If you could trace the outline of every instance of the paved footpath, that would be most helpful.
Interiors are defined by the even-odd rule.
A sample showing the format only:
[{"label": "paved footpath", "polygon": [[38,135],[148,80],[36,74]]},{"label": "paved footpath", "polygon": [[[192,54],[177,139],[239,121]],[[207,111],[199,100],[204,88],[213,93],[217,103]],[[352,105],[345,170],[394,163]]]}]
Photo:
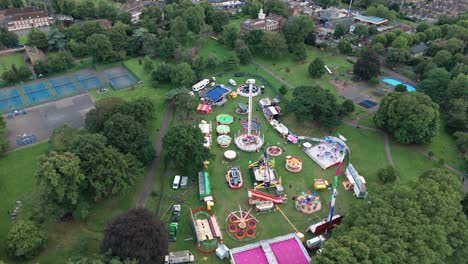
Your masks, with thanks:
[{"label": "paved footpath", "polygon": [[156,140],[154,147],[155,153],[155,157],[151,163],[148,168],[147,175],[146,175],[143,187],[136,205],[137,208],[144,207],[147,200],[152,190],[154,178],[160,166],[160,153],[161,155],[163,137],[164,137],[168,129],[170,121],[174,108],[172,104],[171,104],[166,107],[161,125]]}]

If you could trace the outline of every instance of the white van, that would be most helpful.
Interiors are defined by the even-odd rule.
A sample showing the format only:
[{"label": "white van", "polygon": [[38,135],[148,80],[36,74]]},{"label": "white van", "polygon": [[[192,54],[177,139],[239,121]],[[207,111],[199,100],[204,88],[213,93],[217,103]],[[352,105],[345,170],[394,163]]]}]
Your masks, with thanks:
[{"label": "white van", "polygon": [[174,178],[172,188],[174,189],[178,189],[180,184],[181,178],[181,176],[177,175]]}]

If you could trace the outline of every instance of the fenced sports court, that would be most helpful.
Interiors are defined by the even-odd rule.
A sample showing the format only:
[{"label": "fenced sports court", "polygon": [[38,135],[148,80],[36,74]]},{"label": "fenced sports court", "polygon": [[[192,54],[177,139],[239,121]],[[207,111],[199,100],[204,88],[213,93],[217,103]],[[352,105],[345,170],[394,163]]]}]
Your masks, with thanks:
[{"label": "fenced sports court", "polygon": [[42,103],[49,101],[53,98],[50,97],[52,97],[45,83],[43,82],[39,82],[30,84],[24,86],[23,89],[25,95],[28,99],[31,104],[35,104]]},{"label": "fenced sports court", "polygon": [[17,88],[13,87],[11,88],[1,89],[0,92],[0,112],[2,112],[11,111],[19,107],[24,104],[20,95]]},{"label": "fenced sports court", "polygon": [[70,96],[79,93],[78,89],[75,85],[72,80],[69,76],[64,76],[66,77],[63,77],[51,79],[49,81],[54,89],[57,95],[57,96],[61,97]]},{"label": "fenced sports court", "polygon": [[117,68],[108,69],[104,71],[106,76],[109,81],[109,82],[114,89],[118,90],[129,87],[137,83],[137,79],[127,70],[123,67],[115,67]]},{"label": "fenced sports court", "polygon": [[95,72],[88,70],[81,70],[83,71],[76,72],[74,75],[75,78],[79,83],[84,90],[87,91],[103,87],[104,83],[98,78]]},{"label": "fenced sports court", "polygon": [[4,113],[26,108],[36,105],[90,91],[96,89],[110,86],[116,90],[127,88],[137,83],[138,80],[130,71],[123,67],[116,67],[100,71],[96,71],[92,69],[85,69],[57,77],[46,78],[28,83],[22,86],[13,87],[0,89],[0,112]]}]

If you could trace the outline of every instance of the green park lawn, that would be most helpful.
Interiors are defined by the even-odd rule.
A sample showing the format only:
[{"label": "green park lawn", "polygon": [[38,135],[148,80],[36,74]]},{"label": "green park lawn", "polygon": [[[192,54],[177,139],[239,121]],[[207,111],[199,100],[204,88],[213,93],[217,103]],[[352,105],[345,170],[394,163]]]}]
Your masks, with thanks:
[{"label": "green park lawn", "polygon": [[0,56],[0,76],[5,71],[10,69],[13,64],[17,67],[19,67],[25,64],[22,53],[15,53],[5,56]]},{"label": "green park lawn", "polygon": [[[12,213],[16,205],[16,201],[20,200],[24,202],[25,204],[30,201],[35,189],[35,178],[33,177],[37,164],[36,158],[40,155],[45,154],[48,148],[48,143],[41,143],[29,147],[20,149],[14,152],[8,154],[0,159],[0,192],[1,196],[0,203],[0,208],[2,208],[0,215],[0,238],[0,260],[5,248],[5,238],[11,225],[11,220],[8,212]],[[21,208],[18,214],[19,218],[21,216],[23,207]]]}]

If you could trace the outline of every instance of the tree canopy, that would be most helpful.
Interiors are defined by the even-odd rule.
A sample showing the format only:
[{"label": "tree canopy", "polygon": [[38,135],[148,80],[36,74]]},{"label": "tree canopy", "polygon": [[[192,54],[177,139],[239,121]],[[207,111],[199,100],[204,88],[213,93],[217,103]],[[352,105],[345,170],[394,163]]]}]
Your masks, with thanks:
[{"label": "tree canopy", "polygon": [[430,142],[433,137],[437,135],[439,127],[439,107],[428,96],[418,92],[404,93],[395,92],[387,94],[381,102],[379,108],[374,117],[374,120],[377,127],[384,129],[394,136],[397,141],[407,144],[412,143],[418,143],[418,144]]},{"label": "tree canopy", "polygon": [[357,61],[354,65],[353,71],[355,75],[359,77],[364,80],[369,80],[373,77],[377,77],[379,75],[380,71],[380,59],[376,52],[369,48],[364,50],[363,50]]},{"label": "tree canopy", "polygon": [[126,102],[122,98],[118,97],[108,97],[102,99],[97,102],[95,108],[90,110],[86,115],[85,123],[85,127],[90,131],[95,133],[103,131],[104,124],[114,113],[114,109],[118,106],[123,104]]},{"label": "tree canopy", "polygon": [[141,162],[145,164],[152,160],[154,156],[154,152],[147,130],[131,116],[125,115],[119,113],[112,116],[104,123],[103,134],[108,140],[109,144],[113,146],[123,153],[128,153],[133,155]]},{"label": "tree canopy", "polygon": [[289,110],[293,113],[299,121],[305,121],[307,120],[311,121],[316,120],[323,126],[327,128],[337,127],[341,123],[342,117],[341,107],[337,102],[336,97],[327,90],[317,86],[301,86],[295,88],[293,94],[293,99],[287,106]]},{"label": "tree canopy", "polygon": [[125,155],[119,152],[114,148],[106,145],[106,138],[100,134],[84,134],[76,137],[69,150],[74,153],[80,160],[80,168],[86,177],[87,187],[85,191],[90,199],[97,201],[103,198],[117,195],[129,189],[135,182],[140,173],[139,164],[132,155]]},{"label": "tree canopy", "polygon": [[85,177],[80,169],[80,159],[70,152],[58,153],[52,151],[48,156],[43,155],[38,158],[39,164],[36,174],[36,178],[39,186],[42,192],[42,198],[45,204],[52,209],[55,215],[60,217],[68,213],[73,213],[75,216],[80,217],[87,215],[87,209],[82,210],[85,203],[81,194],[85,181]]},{"label": "tree canopy", "polygon": [[313,78],[320,78],[324,73],[325,75],[325,64],[321,58],[317,58],[309,64],[309,68],[308,69],[309,75]]},{"label": "tree canopy", "polygon": [[46,34],[40,30],[35,28],[34,28],[28,33],[27,38],[28,36],[28,45],[37,47],[38,49],[45,50],[48,48],[48,38]]},{"label": "tree canopy", "polygon": [[208,149],[203,146],[204,138],[201,132],[198,128],[191,125],[186,125],[182,124],[173,126],[167,133],[163,139],[163,147],[167,152],[167,160],[179,169],[181,172],[195,174],[203,167],[203,162],[210,157],[209,149]]},{"label": "tree canopy", "polygon": [[468,237],[468,227],[467,218],[463,215],[461,201],[463,197],[463,191],[459,179],[445,170],[433,169],[421,175],[419,179],[403,185],[396,185],[391,188],[385,188],[374,192],[368,196],[369,203],[363,204],[357,204],[351,208],[342,222],[333,232],[333,236],[324,245],[322,253],[316,257],[318,264],[344,263],[459,263],[467,259],[468,251],[465,250]]},{"label": "tree canopy", "polygon": [[47,234],[32,222],[31,221],[17,220],[12,226],[6,238],[7,251],[8,255],[17,259],[22,260],[26,260],[30,259],[39,254],[42,249],[46,247],[47,241]]},{"label": "tree canopy", "polygon": [[163,224],[158,217],[152,214],[148,210],[141,208],[136,209],[132,209],[127,212],[114,217],[106,226],[104,233],[104,237],[101,244],[101,252],[104,253],[110,251],[113,256],[117,256],[121,259],[135,259],[138,263],[142,264],[161,263],[168,250],[168,235]]},{"label": "tree canopy", "polygon": [[8,147],[8,141],[6,135],[7,131],[6,127],[6,123],[2,115],[0,118],[0,153],[2,153],[6,151]]}]

